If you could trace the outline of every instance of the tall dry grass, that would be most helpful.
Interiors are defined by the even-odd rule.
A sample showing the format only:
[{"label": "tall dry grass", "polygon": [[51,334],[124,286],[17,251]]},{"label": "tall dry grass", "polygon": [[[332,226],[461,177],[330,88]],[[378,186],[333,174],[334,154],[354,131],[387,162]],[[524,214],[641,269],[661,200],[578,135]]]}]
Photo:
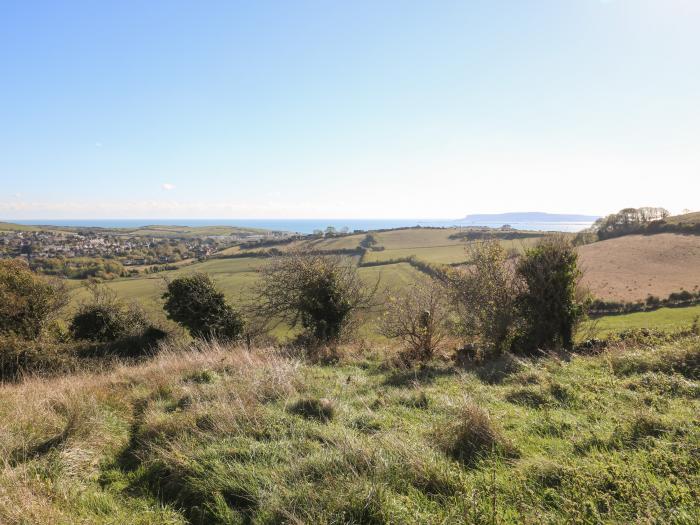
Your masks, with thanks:
[{"label": "tall dry grass", "polygon": [[[269,349],[248,350],[212,342],[197,342],[166,347],[152,360],[136,365],[121,364],[103,373],[81,373],[53,378],[28,377],[20,383],[0,385],[0,519],[0,523],[64,523],[63,510],[75,504],[76,495],[87,482],[95,481],[101,465],[127,448],[135,430],[141,439],[149,435],[165,437],[188,432],[226,433],[257,423],[256,412],[260,404],[270,400],[293,395],[297,387],[299,362]],[[172,418],[157,408],[164,403],[173,404]],[[187,407],[186,415],[177,408]],[[210,383],[206,389],[201,388],[204,383]]]}]

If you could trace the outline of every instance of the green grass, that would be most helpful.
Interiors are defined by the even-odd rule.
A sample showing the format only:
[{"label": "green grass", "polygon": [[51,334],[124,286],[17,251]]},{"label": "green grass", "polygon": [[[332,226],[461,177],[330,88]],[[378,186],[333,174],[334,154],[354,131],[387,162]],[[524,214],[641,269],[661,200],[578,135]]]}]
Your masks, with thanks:
[{"label": "green grass", "polygon": [[412,370],[394,368],[381,358],[382,348],[348,354],[335,366],[317,366],[262,351],[200,347],[194,352],[165,354],[148,363],[100,375],[81,375],[0,386],[0,447],[6,460],[0,469],[0,523],[187,523],[194,524],[269,523],[368,524],[401,523],[666,523],[691,524],[700,521],[700,454],[700,368],[700,339],[692,338],[654,348],[621,348],[599,356],[576,356],[529,361],[510,358],[480,368],[460,369],[440,361]]},{"label": "green grass", "polygon": [[390,249],[379,251],[371,251],[366,254],[364,260],[368,262],[381,261],[403,258],[414,256],[418,259],[428,263],[449,264],[462,262],[466,262],[466,253],[464,245],[452,245]]},{"label": "green grass", "polygon": [[651,328],[666,331],[673,331],[690,327],[696,317],[700,317],[700,305],[678,308],[663,308],[649,312],[641,312],[622,315],[613,315],[604,317],[589,323],[595,331],[602,335],[629,329],[644,328]]},{"label": "green grass", "polygon": [[[139,303],[151,314],[157,316],[162,316],[162,302],[160,298],[165,290],[166,279],[171,279],[197,272],[203,272],[209,274],[230,300],[236,302],[245,297],[257,278],[256,270],[265,259],[251,257],[234,259],[216,259],[185,266],[176,270],[140,275],[136,277],[118,279],[106,282],[105,285],[116,292],[118,296],[128,301],[135,301]],[[88,297],[87,291],[82,287],[80,282],[70,281],[72,292],[72,304],[74,305]]]},{"label": "green grass", "polygon": [[[210,274],[232,303],[237,304],[248,299],[249,293],[257,278],[256,269],[265,262],[264,258],[251,256],[245,258],[217,259],[191,264],[175,270],[110,281],[106,285],[126,300],[139,302],[154,318],[164,321],[161,297],[165,287],[165,280],[194,272],[204,272]],[[413,255],[426,262],[447,264],[465,260],[466,254],[463,243],[457,242],[440,246],[419,247],[418,243],[452,242],[447,239],[450,230],[408,229],[376,234],[391,247],[404,243],[412,246],[367,253],[364,261],[384,261]],[[689,326],[695,317],[700,315],[700,306],[685,308],[664,308],[653,312],[604,317],[588,324],[584,333],[602,335],[631,328],[653,328],[670,331]],[[371,267],[360,268],[360,273],[367,284],[374,285],[380,279],[379,293],[399,290],[413,283],[423,275],[407,263],[400,263]],[[364,237],[360,235],[333,239],[314,241],[315,249],[334,249],[351,247]],[[73,306],[88,296],[78,281],[69,281]],[[375,313],[365,317],[365,325],[360,329],[363,337],[377,339],[373,333]],[[521,250],[536,240],[527,240],[502,241],[506,247]],[[284,329],[279,334],[287,333]]]},{"label": "green grass", "polygon": [[79,227],[48,225],[22,225],[0,221],[0,231],[50,231],[62,233],[73,232],[79,232],[89,230],[98,230],[105,234],[110,234],[130,236],[141,236],[163,238],[177,237],[182,238],[196,238],[200,237],[246,233],[260,234],[270,230],[255,228],[244,228],[233,226],[208,226],[194,227],[171,225],[150,225],[139,228],[111,228],[89,227]]}]

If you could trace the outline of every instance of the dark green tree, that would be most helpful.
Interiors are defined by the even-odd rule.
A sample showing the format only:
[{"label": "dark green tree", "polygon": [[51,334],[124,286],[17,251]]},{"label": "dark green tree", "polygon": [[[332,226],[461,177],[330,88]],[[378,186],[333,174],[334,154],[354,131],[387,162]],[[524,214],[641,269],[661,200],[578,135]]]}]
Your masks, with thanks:
[{"label": "dark green tree", "polygon": [[244,325],[241,315],[226,301],[223,293],[219,291],[208,275],[199,273],[193,275],[179,278],[168,283],[167,290],[163,296],[165,301],[164,308],[168,317],[186,328],[193,337],[201,338],[212,337],[225,340],[234,340],[240,337],[243,331]]},{"label": "dark green tree", "polygon": [[578,255],[571,243],[562,236],[552,236],[545,238],[521,257],[517,265],[517,275],[523,280],[524,288],[518,299],[518,306],[524,322],[523,333],[516,345],[516,349],[530,351],[540,349],[571,348],[576,328],[585,315],[587,298],[580,286],[582,274],[578,266]]}]

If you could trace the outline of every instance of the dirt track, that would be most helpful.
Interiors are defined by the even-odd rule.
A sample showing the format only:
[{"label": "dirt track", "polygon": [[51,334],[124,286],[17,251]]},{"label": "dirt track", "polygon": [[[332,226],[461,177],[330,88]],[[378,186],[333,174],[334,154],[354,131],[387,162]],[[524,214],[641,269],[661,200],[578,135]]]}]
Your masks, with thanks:
[{"label": "dirt track", "polygon": [[646,298],[650,294],[665,298],[671,293],[682,290],[697,291],[700,287],[700,236],[663,233],[649,236],[634,235],[598,242],[579,248],[580,262],[585,272],[584,281],[596,297],[603,299],[632,301]]}]

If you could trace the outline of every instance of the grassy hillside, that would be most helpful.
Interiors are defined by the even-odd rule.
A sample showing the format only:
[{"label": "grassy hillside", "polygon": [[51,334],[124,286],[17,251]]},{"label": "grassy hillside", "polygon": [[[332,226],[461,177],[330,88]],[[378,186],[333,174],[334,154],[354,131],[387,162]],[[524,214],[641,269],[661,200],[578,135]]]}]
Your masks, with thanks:
[{"label": "grassy hillside", "polygon": [[4,222],[0,222],[0,231],[45,231],[66,232],[99,231],[104,234],[113,234],[131,236],[164,238],[175,237],[182,238],[193,237],[200,237],[249,233],[257,234],[269,231],[265,229],[230,226],[207,226],[195,227],[171,225],[150,225],[137,228],[113,228],[91,227],[78,227],[54,225],[23,225]]},{"label": "grassy hillside", "polygon": [[168,352],[147,363],[102,374],[40,379],[0,387],[0,502],[0,523],[171,524],[292,523],[698,523],[700,514],[697,488],[700,482],[700,339],[692,338],[649,346],[616,347],[599,356],[569,356],[535,361],[511,359],[463,370],[440,360],[420,370],[399,370],[369,353],[348,355],[335,367],[308,364],[262,349],[249,353],[239,348],[198,347],[196,351]]},{"label": "grassy hillside", "polygon": [[693,212],[691,213],[673,216],[671,216],[665,219],[665,222],[669,224],[700,225],[700,212]]},{"label": "grassy hillside", "polygon": [[[162,316],[162,302],[160,298],[165,289],[166,279],[172,279],[195,272],[203,272],[208,273],[227,296],[235,302],[244,297],[256,278],[256,270],[264,259],[251,257],[234,259],[217,259],[189,265],[175,270],[150,274],[146,274],[131,278],[118,279],[104,283],[107,287],[115,291],[118,296],[130,301],[136,301],[143,305],[150,314],[157,316]],[[87,297],[87,291],[76,281],[71,283],[73,288],[72,303],[76,304]]]},{"label": "grassy hillside", "polygon": [[8,232],[13,231],[38,231],[41,229],[35,226],[22,225],[0,221],[0,231],[4,231]]}]

